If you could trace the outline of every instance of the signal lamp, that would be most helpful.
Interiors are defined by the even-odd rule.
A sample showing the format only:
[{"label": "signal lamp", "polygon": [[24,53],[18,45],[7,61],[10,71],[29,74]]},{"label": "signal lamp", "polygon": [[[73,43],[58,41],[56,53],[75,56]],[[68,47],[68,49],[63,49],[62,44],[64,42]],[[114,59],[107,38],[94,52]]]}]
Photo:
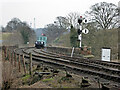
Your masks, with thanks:
[{"label": "signal lamp", "polygon": [[79,25],[80,24],[82,23],[82,19],[79,18],[78,21]]},{"label": "signal lamp", "polygon": [[82,32],[82,30],[78,29],[78,34],[79,36]]}]

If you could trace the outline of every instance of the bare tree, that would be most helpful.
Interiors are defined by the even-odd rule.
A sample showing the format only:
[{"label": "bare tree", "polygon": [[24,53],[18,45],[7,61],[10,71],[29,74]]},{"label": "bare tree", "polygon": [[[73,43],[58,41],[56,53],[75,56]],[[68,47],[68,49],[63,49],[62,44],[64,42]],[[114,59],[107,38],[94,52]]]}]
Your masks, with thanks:
[{"label": "bare tree", "polygon": [[64,31],[65,33],[65,29],[61,28],[57,25],[51,24],[50,24],[46,25],[46,27],[44,28],[44,32],[47,37],[50,37],[48,39],[48,43],[50,43],[62,34],[63,34]]},{"label": "bare tree", "polygon": [[78,21],[77,23],[79,16],[80,18],[80,14],[75,12],[70,12],[72,13],[69,13],[66,17],[68,21],[69,25],[71,25],[75,28],[77,28]]},{"label": "bare tree", "polygon": [[118,9],[116,5],[111,3],[103,2],[99,2],[101,3],[96,3],[95,5],[91,6],[91,11],[87,12],[89,11],[85,12],[89,15],[90,18],[91,16],[92,20],[91,18],[92,22],[96,22],[97,23],[97,27],[100,29],[108,29],[116,27],[116,26],[119,22],[118,18],[117,20],[118,16]]},{"label": "bare tree", "polygon": [[69,13],[66,17],[60,16],[56,17],[57,21],[55,21],[55,24],[59,26],[61,28],[62,28],[66,29],[72,25],[74,28],[77,28],[78,21],[77,23],[79,16],[80,18],[80,14],[75,12],[73,12]]},{"label": "bare tree", "polygon": [[69,27],[70,23],[69,23],[67,18],[66,17],[58,16],[56,19],[58,20],[54,22],[60,27],[63,28],[67,29],[65,28]]}]

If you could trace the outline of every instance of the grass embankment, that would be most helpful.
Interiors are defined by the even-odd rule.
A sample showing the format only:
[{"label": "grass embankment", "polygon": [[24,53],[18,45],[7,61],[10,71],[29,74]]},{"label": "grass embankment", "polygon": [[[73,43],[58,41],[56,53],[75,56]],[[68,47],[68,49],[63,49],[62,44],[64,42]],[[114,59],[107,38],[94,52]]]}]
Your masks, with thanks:
[{"label": "grass embankment", "polygon": [[66,34],[64,35],[63,35],[57,38],[53,41],[53,45],[59,46],[70,47],[70,37],[69,39],[70,35],[71,34]]},{"label": "grass embankment", "polygon": [[0,40],[2,40],[2,33],[0,31]]},{"label": "grass embankment", "polygon": [[23,43],[23,40],[19,32],[16,31],[11,33],[7,32],[2,33],[2,40],[3,40],[2,44],[4,45],[11,46],[15,45],[19,45]]},{"label": "grass embankment", "polygon": [[12,36],[13,33],[4,33],[0,32],[0,46],[2,46],[3,42],[4,41],[5,41],[9,40],[10,36]]},{"label": "grass embankment", "polygon": [[14,34],[12,33],[7,33],[9,32],[5,33],[2,33],[1,37],[0,35],[0,40],[6,40],[12,35]]},{"label": "grass embankment", "polygon": [[[94,33],[90,33],[90,31],[87,35],[83,34],[82,35],[82,44],[84,44],[86,46],[90,46],[92,50],[92,54],[96,56],[95,57],[96,59],[100,59],[101,57],[101,51],[102,47],[110,47],[112,52],[111,55],[111,59],[117,59],[118,57],[118,29],[113,29],[109,30],[101,30]],[[69,38],[70,34],[65,34],[67,35],[63,35],[55,40],[54,43],[54,45],[63,46],[70,47],[70,40]]]},{"label": "grass embankment", "polygon": [[[3,40],[2,44],[4,45],[11,46],[17,45],[22,46],[26,45],[25,46],[28,44],[24,44],[24,40],[22,36],[19,31],[14,31],[10,33],[8,32],[1,33],[3,34],[0,36],[0,40]],[[32,38],[32,35],[29,42],[29,46],[33,45],[31,46],[33,46],[35,41],[34,40],[34,35]]]}]

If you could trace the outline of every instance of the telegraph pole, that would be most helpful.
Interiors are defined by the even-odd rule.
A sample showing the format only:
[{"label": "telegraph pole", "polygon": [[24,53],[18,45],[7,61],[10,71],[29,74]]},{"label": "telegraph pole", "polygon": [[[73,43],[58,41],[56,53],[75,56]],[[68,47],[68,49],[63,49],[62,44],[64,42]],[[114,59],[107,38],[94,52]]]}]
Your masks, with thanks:
[{"label": "telegraph pole", "polygon": [[34,20],[34,31],[36,29],[35,24],[35,17]]},{"label": "telegraph pole", "polygon": [[30,27],[32,27],[32,23],[30,21]]}]

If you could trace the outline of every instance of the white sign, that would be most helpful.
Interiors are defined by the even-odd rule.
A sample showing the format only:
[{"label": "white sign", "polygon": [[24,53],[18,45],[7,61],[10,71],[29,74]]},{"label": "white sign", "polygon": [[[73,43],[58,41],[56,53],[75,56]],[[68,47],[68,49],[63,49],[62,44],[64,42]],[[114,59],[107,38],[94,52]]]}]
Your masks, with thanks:
[{"label": "white sign", "polygon": [[82,39],[81,35],[82,34],[78,35],[78,40],[81,40]]},{"label": "white sign", "polygon": [[88,34],[89,32],[89,30],[85,28],[85,29],[81,31],[85,34]]},{"label": "white sign", "polygon": [[109,48],[102,48],[102,61],[110,61],[110,57],[111,49]]}]

